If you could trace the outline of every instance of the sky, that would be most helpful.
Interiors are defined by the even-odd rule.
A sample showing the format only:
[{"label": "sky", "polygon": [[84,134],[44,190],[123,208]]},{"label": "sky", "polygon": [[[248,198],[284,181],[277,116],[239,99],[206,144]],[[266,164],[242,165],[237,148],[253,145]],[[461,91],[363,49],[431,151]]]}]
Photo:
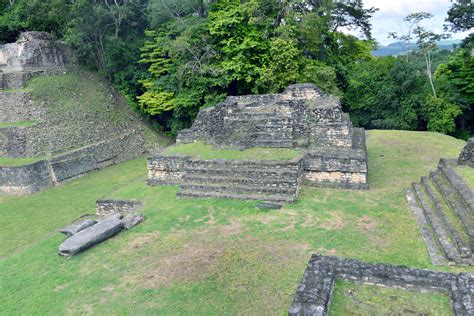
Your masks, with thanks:
[{"label": "sky", "polygon": [[[375,7],[380,9],[374,15],[372,19],[372,33],[374,38],[382,45],[386,45],[395,41],[395,40],[387,38],[388,32],[394,32],[403,33],[403,18],[410,13],[419,12],[426,12],[431,13],[434,17],[430,19],[428,23],[423,24],[423,26],[437,33],[442,33],[444,21],[447,16],[447,12],[453,3],[449,0],[363,0],[364,7]],[[463,39],[470,33],[468,32],[453,34],[452,39]]]}]

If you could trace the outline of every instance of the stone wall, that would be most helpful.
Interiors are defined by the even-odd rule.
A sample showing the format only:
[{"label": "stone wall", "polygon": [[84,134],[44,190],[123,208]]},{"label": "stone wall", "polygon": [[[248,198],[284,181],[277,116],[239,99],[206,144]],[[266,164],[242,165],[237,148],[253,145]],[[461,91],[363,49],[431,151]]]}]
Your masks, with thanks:
[{"label": "stone wall", "polygon": [[365,134],[363,129],[354,129],[354,135],[352,148],[339,147],[323,148],[307,150],[304,157],[304,184],[315,186],[356,189],[368,189],[368,170],[366,153]]},{"label": "stone wall", "polygon": [[53,41],[49,34],[44,32],[23,32],[16,42],[3,45],[0,46],[0,71],[9,72],[15,72],[29,70],[41,70],[49,68],[58,68],[65,67],[71,63],[72,55],[65,46],[57,42]]},{"label": "stone wall", "polygon": [[77,178],[86,174],[91,171],[100,169],[107,166],[133,158],[137,155],[144,152],[143,145],[143,140],[140,134],[136,132],[130,134],[126,134],[112,139],[88,146],[63,154],[42,160],[36,163],[15,167],[0,167],[0,193],[16,195],[30,194],[44,189],[54,184],[61,184]]},{"label": "stone wall", "polygon": [[458,164],[461,165],[465,165],[474,168],[474,138],[470,138],[460,154],[460,155],[458,159]]},{"label": "stone wall", "polygon": [[454,315],[474,315],[474,275],[462,273],[457,274],[427,270],[411,269],[404,266],[394,266],[386,264],[372,264],[359,261],[334,257],[326,257],[315,253],[311,258],[287,314],[294,316],[299,315],[327,315],[330,310],[330,305],[333,294],[336,279],[339,279],[373,285],[394,287],[407,289],[439,292],[448,294],[451,298]]},{"label": "stone wall", "polygon": [[0,193],[12,195],[24,195],[33,193],[44,189],[52,185],[52,181],[49,173],[48,162],[43,160],[35,163],[16,167],[0,167]]},{"label": "stone wall", "polygon": [[185,165],[188,164],[192,157],[184,156],[178,156],[155,156],[147,158],[148,178],[147,183],[152,186],[157,185],[177,185],[182,183],[183,177],[185,173]]},{"label": "stone wall", "polygon": [[99,216],[105,216],[116,213],[118,214],[125,215],[135,212],[143,206],[142,202],[134,200],[109,200],[111,199],[103,200],[101,199],[96,201],[96,214]]}]

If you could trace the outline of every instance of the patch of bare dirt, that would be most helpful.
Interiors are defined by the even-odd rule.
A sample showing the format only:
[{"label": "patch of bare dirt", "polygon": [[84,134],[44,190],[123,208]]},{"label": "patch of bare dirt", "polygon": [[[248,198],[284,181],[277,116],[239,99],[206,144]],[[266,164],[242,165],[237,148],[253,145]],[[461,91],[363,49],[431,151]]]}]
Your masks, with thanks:
[{"label": "patch of bare dirt", "polygon": [[267,215],[263,216],[259,216],[258,218],[255,218],[261,223],[267,225],[279,220],[280,219],[276,216],[272,215]]},{"label": "patch of bare dirt", "polygon": [[330,217],[328,218],[324,218],[321,223],[318,227],[328,230],[338,230],[344,228],[347,224],[345,220],[339,212],[331,212],[329,213]]},{"label": "patch of bare dirt", "polygon": [[237,235],[243,232],[246,226],[240,222],[236,220],[231,220],[231,223],[227,225],[223,225],[219,227],[220,235],[220,236],[225,237],[229,237],[235,235]]},{"label": "patch of bare dirt", "polygon": [[147,233],[138,235],[127,244],[127,246],[120,252],[127,252],[127,253],[131,250],[136,250],[140,249],[153,242],[158,238],[159,234],[159,232],[154,232],[152,233]]},{"label": "patch of bare dirt", "polygon": [[152,256],[145,258],[140,264],[144,269],[135,274],[130,274],[124,278],[127,283],[139,284],[141,287],[150,288],[156,288],[169,285],[175,282],[189,282],[198,281],[204,278],[212,272],[216,263],[226,247],[221,243],[205,243],[196,239],[181,246],[173,252],[158,256]]},{"label": "patch of bare dirt", "polygon": [[310,227],[312,227],[316,225],[315,220],[313,214],[309,213],[306,217],[304,222],[301,225],[301,227],[305,228]]},{"label": "patch of bare dirt", "polygon": [[284,212],[288,219],[288,221],[284,222],[288,224],[288,225],[280,230],[284,231],[293,230],[298,222],[298,212],[293,210],[286,210],[288,211]]},{"label": "patch of bare dirt", "polygon": [[364,231],[372,231],[378,228],[379,225],[377,221],[373,218],[367,215],[365,215],[356,221],[356,224],[358,228]]}]

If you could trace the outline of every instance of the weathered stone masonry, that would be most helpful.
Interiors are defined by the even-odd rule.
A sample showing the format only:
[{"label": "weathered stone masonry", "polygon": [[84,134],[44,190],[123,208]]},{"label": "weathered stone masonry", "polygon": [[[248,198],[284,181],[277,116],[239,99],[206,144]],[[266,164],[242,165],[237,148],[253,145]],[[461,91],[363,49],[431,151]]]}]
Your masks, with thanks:
[{"label": "weathered stone masonry", "polygon": [[[32,157],[44,157],[37,163],[15,167],[0,167],[0,193],[11,194],[30,194],[54,184],[60,184],[89,172],[112,164],[130,159],[144,152],[146,144],[141,134],[140,120],[127,108],[120,108],[112,102],[105,104],[100,113],[92,110],[75,113],[74,109],[68,110],[67,115],[57,114],[46,105],[32,100],[31,94],[18,89],[24,86],[28,80],[35,76],[67,73],[73,64],[72,56],[68,49],[60,43],[54,42],[48,34],[43,32],[28,32],[21,34],[17,42],[0,46],[0,124],[0,156],[12,158]],[[112,120],[106,115],[120,112],[119,119]],[[116,98],[111,90],[111,98]]]},{"label": "weathered stone masonry", "polygon": [[[312,84],[290,85],[282,94],[257,95],[234,97],[230,97],[216,106],[200,110],[192,128],[180,131],[176,143],[181,144],[200,141],[218,148],[239,149],[254,147],[297,148],[303,152],[302,158],[292,162],[291,168],[299,171],[285,174],[285,179],[293,183],[327,187],[358,189],[368,189],[367,160],[364,130],[352,127],[349,116],[343,113],[338,99],[321,92]],[[266,186],[280,187],[281,177],[269,177],[264,173],[259,173],[259,169],[270,169],[278,162],[272,161],[258,161],[258,167],[252,167],[252,177],[267,182],[260,192],[258,186],[250,187],[242,184],[252,182],[241,173],[239,169],[249,169],[246,161],[243,166],[231,168],[233,175],[222,176],[217,161],[201,161],[208,166],[197,168],[193,167],[197,162],[190,163],[191,157],[174,156],[170,157],[158,155],[148,158],[148,183],[152,185],[161,184],[180,184],[180,196],[222,196],[225,192],[227,197],[250,198],[246,193],[253,189],[255,193],[270,193]],[[273,195],[285,194],[285,190],[274,189]],[[200,174],[199,179],[192,174]],[[298,189],[291,193],[297,195]],[[206,173],[205,168],[210,168]]]},{"label": "weathered stone masonry", "polygon": [[428,251],[434,264],[439,265],[447,264],[474,265],[474,193],[453,168],[459,161],[453,160],[441,159],[436,171],[431,172],[429,176],[422,177],[419,183],[413,183],[411,188],[406,190],[408,203],[417,221]]},{"label": "weathered stone masonry", "polygon": [[322,316],[328,314],[334,290],[335,280],[339,279],[372,285],[422,290],[444,293],[450,295],[454,316],[474,315],[474,275],[465,273],[454,274],[429,270],[412,269],[404,266],[394,266],[386,264],[374,264],[366,263],[356,260],[322,256],[315,253],[311,258],[288,312],[289,316]]}]

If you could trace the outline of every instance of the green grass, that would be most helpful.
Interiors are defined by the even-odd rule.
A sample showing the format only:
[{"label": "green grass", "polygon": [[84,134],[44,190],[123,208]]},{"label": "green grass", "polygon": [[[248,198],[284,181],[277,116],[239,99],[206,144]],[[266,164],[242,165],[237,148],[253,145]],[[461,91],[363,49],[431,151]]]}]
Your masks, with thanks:
[{"label": "green grass", "polygon": [[32,126],[38,123],[35,121],[24,121],[22,122],[0,122],[0,128],[11,127],[27,127]]},{"label": "green grass", "polygon": [[436,293],[423,293],[392,288],[383,288],[375,286],[362,285],[344,281],[336,280],[333,301],[330,307],[329,315],[430,315],[448,315],[452,313],[449,296]]},{"label": "green grass", "polygon": [[271,160],[290,160],[302,156],[302,153],[297,150],[285,148],[251,148],[243,150],[232,150],[216,149],[211,145],[207,145],[200,142],[194,142],[194,143],[174,145],[167,148],[164,153],[166,155],[186,155],[196,157],[202,159],[217,159],[217,158],[230,160],[245,159],[256,160],[254,159]]},{"label": "green grass", "polygon": [[474,190],[474,168],[472,168],[468,166],[454,166],[455,170],[463,179],[469,187],[473,190]]},{"label": "green grass", "polygon": [[0,155],[0,167],[13,167],[25,165],[33,163],[41,160],[45,158],[43,157],[21,158],[18,158],[2,157]]},{"label": "green grass", "polygon": [[[316,252],[373,262],[381,262],[448,271],[474,272],[473,267],[433,267],[416,223],[407,205],[403,189],[436,168],[440,157],[456,158],[465,142],[440,134],[393,131],[369,131],[368,139],[369,178],[371,189],[367,191],[334,190],[304,187],[296,204],[286,206],[279,210],[260,210],[255,208],[257,202],[220,199],[176,199],[177,186],[146,187],[146,161],[141,158],[99,171],[65,185],[26,197],[0,197],[0,217],[2,221],[0,236],[0,309],[3,314],[93,314],[98,315],[121,314],[192,314],[219,315],[242,314],[285,314],[311,254]],[[85,213],[94,213],[95,199],[102,198],[134,198],[144,201],[145,222],[71,259],[57,256],[58,245],[66,238],[56,231]],[[441,299],[434,294],[414,298],[413,308]],[[380,290],[377,295],[382,302],[392,295]]]},{"label": "green grass", "polygon": [[[118,128],[129,125],[131,118],[127,103],[124,98],[114,91],[109,82],[101,78],[97,74],[78,68],[72,69],[65,74],[54,75],[50,76],[39,76],[31,79],[23,90],[30,93],[33,101],[45,106],[48,110],[48,116],[50,121],[62,122],[62,129],[64,133],[75,135],[75,122],[78,117],[88,123],[102,124],[102,122],[108,122],[109,125],[114,125]],[[147,124],[143,124],[142,120],[137,119],[137,123],[134,129],[138,129],[149,143],[156,143],[162,145],[169,145],[170,139],[154,131]]]}]

